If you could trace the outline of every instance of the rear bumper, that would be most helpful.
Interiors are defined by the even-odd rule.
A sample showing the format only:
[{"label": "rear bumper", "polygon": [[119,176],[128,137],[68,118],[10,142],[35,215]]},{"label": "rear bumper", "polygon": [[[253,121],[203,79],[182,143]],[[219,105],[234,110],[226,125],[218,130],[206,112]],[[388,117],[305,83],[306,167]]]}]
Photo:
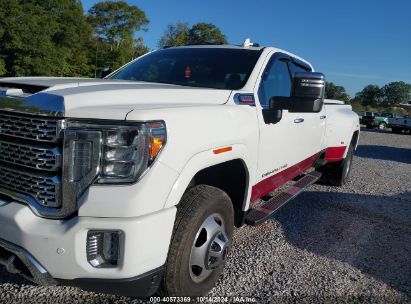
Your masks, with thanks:
[{"label": "rear bumper", "polygon": [[363,118],[362,123],[363,124],[369,126],[376,126],[377,124],[377,122],[375,121],[370,120],[366,119],[364,120]]}]

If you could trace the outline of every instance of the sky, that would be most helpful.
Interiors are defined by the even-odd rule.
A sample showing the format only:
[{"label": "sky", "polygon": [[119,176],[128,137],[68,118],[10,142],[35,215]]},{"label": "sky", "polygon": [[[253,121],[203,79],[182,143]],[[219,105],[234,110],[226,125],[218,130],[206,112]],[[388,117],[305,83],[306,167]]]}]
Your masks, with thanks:
[{"label": "sky", "polygon": [[[263,46],[272,46],[289,51],[311,62],[316,70],[325,74],[327,80],[345,87],[349,94],[353,96],[368,84],[376,84],[381,86],[392,81],[403,81],[411,83],[411,0],[285,0],[281,1],[273,0],[209,0],[205,1],[191,0],[125,0],[131,5],[135,5],[142,9],[150,21],[147,32],[139,32],[135,35],[144,37],[144,43],[151,49],[157,49],[159,40],[169,23],[186,22],[192,25],[198,22],[214,23],[226,35],[230,44],[242,44],[246,38]],[[95,3],[100,1],[92,0],[82,0],[85,12]]]}]

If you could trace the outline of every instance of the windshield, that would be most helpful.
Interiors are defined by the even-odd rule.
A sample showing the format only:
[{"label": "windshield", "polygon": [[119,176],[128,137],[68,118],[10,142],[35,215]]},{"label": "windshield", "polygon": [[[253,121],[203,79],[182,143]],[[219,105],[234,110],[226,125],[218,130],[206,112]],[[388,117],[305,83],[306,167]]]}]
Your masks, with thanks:
[{"label": "windshield", "polygon": [[234,90],[242,88],[247,81],[261,53],[259,50],[234,49],[226,48],[171,48],[153,52],[133,62],[115,73],[109,78],[113,79],[127,80],[173,84],[187,86]]}]

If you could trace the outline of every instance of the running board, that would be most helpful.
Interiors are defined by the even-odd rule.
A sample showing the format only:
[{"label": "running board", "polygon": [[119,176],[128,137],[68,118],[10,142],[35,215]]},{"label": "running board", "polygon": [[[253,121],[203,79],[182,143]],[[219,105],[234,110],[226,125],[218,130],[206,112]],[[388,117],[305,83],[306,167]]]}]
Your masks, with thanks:
[{"label": "running board", "polygon": [[255,226],[260,224],[264,222],[268,219],[278,210],[287,203],[304,191],[308,187],[314,183],[322,177],[320,172],[313,171],[305,175],[294,184],[290,187],[286,189],[282,192],[274,196],[259,206],[250,210],[247,214],[245,219],[245,223],[249,225]]}]

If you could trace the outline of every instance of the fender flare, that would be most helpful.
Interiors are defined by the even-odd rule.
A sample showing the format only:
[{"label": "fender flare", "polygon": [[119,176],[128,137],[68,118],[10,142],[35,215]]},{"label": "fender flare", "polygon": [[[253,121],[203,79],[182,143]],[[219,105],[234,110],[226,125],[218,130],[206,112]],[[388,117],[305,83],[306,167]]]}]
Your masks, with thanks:
[{"label": "fender flare", "polygon": [[358,136],[356,142],[354,144],[354,150],[356,150],[358,145],[360,132],[359,125],[354,125],[350,132],[349,137],[346,142],[347,142],[347,147],[344,153],[343,158],[345,159],[347,155],[348,151],[348,147],[353,139],[354,133],[358,131]]},{"label": "fender flare", "polygon": [[180,173],[175,182],[167,198],[163,208],[168,208],[177,205],[194,176],[200,171],[206,168],[223,163],[228,161],[237,159],[241,160],[244,164],[245,169],[248,175],[248,187],[244,205],[243,208],[248,209],[249,199],[251,192],[251,186],[254,181],[254,169],[250,165],[250,160],[248,150],[243,144],[231,144],[232,150],[225,153],[216,154],[212,151],[222,147],[216,147],[212,149],[200,152],[192,156]]}]

